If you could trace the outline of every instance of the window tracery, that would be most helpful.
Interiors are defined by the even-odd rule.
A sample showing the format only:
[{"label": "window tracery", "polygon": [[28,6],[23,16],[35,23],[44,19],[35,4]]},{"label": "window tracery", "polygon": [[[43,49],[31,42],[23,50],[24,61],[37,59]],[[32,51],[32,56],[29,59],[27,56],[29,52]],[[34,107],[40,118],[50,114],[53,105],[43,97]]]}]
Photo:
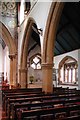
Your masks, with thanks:
[{"label": "window tracery", "polygon": [[41,59],[39,55],[36,55],[30,59],[30,66],[34,69],[41,69]]},{"label": "window tracery", "polygon": [[77,72],[78,68],[77,61],[73,58],[68,56],[64,58],[63,59],[59,64],[59,79],[58,77],[59,83],[64,84],[64,83],[67,84],[76,84],[77,82],[78,77],[77,79]]}]

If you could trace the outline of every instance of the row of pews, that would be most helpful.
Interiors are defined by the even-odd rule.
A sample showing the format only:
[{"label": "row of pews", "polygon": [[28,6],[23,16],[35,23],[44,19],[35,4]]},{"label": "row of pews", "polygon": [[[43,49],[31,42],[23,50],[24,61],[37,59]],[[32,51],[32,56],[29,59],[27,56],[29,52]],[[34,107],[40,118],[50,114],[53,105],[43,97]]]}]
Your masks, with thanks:
[{"label": "row of pews", "polygon": [[75,120],[73,119],[79,120],[80,118],[80,91],[75,89],[61,88],[55,88],[53,93],[51,94],[49,93],[45,94],[42,90],[41,88],[36,88],[32,89],[28,88],[26,89],[15,89],[3,90],[2,93],[3,109],[5,112],[8,120]]}]

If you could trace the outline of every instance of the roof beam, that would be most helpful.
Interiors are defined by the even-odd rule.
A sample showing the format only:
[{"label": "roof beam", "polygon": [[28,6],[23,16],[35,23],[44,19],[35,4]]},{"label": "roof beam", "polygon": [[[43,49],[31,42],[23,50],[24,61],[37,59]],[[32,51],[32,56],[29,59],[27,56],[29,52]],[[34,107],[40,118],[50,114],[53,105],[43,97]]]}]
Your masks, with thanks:
[{"label": "roof beam", "polygon": [[59,35],[62,33],[69,27],[70,23],[71,22],[68,22],[60,28],[57,33]]},{"label": "roof beam", "polygon": [[68,19],[76,31],[79,32],[80,30],[75,24],[73,21],[66,12],[63,11],[64,16]]},{"label": "roof beam", "polygon": [[65,52],[67,51],[64,47],[63,45],[62,47],[62,45],[56,37],[56,40],[61,47]]},{"label": "roof beam", "polygon": [[39,34],[37,34],[33,29],[32,34],[31,36],[35,42],[40,46],[40,39]]},{"label": "roof beam", "polygon": [[[79,11],[76,9],[76,7],[74,6],[74,4],[71,4],[71,6],[69,6],[73,8],[73,11],[75,9],[76,14],[78,14],[80,16],[80,14]],[[77,3],[78,4],[80,5],[80,3]],[[75,3],[76,4],[76,3]]]},{"label": "roof beam", "polygon": [[79,46],[80,42],[75,39],[69,31],[66,32],[70,35],[69,36],[73,39],[74,42],[75,40],[75,44],[78,44]]},{"label": "roof beam", "polygon": [[32,25],[32,29],[39,35],[38,29],[37,29],[33,26]]},{"label": "roof beam", "polygon": [[58,52],[60,54],[61,53],[59,49],[55,46],[55,48]]},{"label": "roof beam", "polygon": [[61,38],[62,37],[71,49],[74,49],[72,47],[69,43],[63,36],[62,34]]}]

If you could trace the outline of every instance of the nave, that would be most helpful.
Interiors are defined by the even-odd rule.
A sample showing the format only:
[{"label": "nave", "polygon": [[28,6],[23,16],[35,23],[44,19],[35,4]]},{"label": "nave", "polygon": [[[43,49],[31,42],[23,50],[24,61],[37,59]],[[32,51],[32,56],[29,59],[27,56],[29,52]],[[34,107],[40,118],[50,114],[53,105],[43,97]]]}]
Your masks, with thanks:
[{"label": "nave", "polygon": [[[0,119],[5,120],[69,120],[80,119],[80,61],[80,3],[75,2],[71,3],[53,2],[48,3],[46,2],[36,2],[32,7],[32,2],[30,1],[23,4],[23,0],[17,3],[13,0],[15,2],[0,2],[0,7],[2,20],[1,18],[0,23],[0,96]],[[25,14],[25,12],[25,6],[27,10]],[[39,86],[41,88],[35,88]],[[31,3],[31,8],[29,7]]]},{"label": "nave", "polygon": [[[54,93],[47,93],[47,94],[43,92],[41,88],[36,88],[18,89],[13,89],[3,90],[2,93],[2,119],[0,120],[75,120],[73,119],[79,120],[80,118],[80,92],[79,90],[66,88],[58,87],[59,88],[54,88]],[[1,108],[0,111],[1,113]]]}]

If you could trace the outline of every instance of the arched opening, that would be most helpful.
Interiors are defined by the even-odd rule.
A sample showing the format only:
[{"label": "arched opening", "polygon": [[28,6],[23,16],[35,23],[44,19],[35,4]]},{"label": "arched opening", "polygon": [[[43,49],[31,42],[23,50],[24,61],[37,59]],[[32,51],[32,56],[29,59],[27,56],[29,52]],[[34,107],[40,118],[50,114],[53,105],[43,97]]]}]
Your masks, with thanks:
[{"label": "arched opening", "polygon": [[[57,69],[56,80],[57,81],[59,80],[61,81],[59,81],[60,83],[58,84],[57,82],[57,87],[61,87],[59,86],[73,88],[79,89],[79,76],[78,78],[79,74],[79,65],[80,67],[79,60],[79,52],[78,54],[80,47],[80,42],[79,37],[80,39],[80,33],[79,35],[80,28],[79,24],[80,20],[79,21],[80,17],[79,15],[80,11],[79,13],[80,7],[80,3],[78,2],[74,3],[76,2],[66,2],[62,11],[62,12],[59,23],[56,35],[56,38],[54,52],[54,59],[55,69]],[[61,72],[63,74],[65,75],[60,75],[64,77],[62,78],[60,76],[57,76],[61,74],[58,74],[58,72],[60,72],[60,67],[62,65],[59,65],[61,61],[61,60],[65,61],[64,66],[64,70],[61,69],[61,70],[65,72],[63,73]],[[70,59],[73,58],[75,58],[75,60],[71,60],[75,62],[74,63],[72,62],[71,64]],[[67,59],[68,55],[69,57],[69,61],[70,63],[68,63],[66,59]],[[60,77],[61,79],[61,80],[58,78]],[[76,78],[75,75],[76,75],[77,75]],[[74,74],[74,77],[71,76],[73,76]],[[76,23],[75,21],[76,19]],[[76,65],[78,64],[78,66]],[[61,82],[62,80],[62,84]],[[77,64],[76,63],[77,61]]]},{"label": "arched opening", "polygon": [[23,40],[21,53],[21,57],[20,66],[19,75],[20,83],[22,88],[27,87],[28,87],[28,78],[27,75],[28,77],[28,73],[29,65],[30,61],[29,61],[32,55],[33,56],[35,54],[40,53],[41,49],[40,51],[40,39],[38,29],[35,21],[31,18],[29,18],[27,24],[24,35]]},{"label": "arched opening", "polygon": [[[6,55],[5,60],[8,56],[10,59],[10,77],[9,75],[10,82],[10,86],[15,85],[16,87],[16,81],[17,83],[16,79],[17,81],[16,76],[16,55],[17,55],[15,42],[14,41],[10,33],[4,24],[0,22],[0,37],[3,42],[4,40],[4,42],[7,47],[6,48],[8,53],[9,51],[9,56],[7,53],[7,57]],[[6,66],[6,65],[5,64],[5,66]]]},{"label": "arched opening", "polygon": [[43,48],[42,63],[43,79],[43,91],[47,92],[45,93],[51,92],[49,93],[53,92],[53,83],[52,79],[53,67],[53,55],[54,57],[53,52],[55,45],[54,47],[55,43],[55,40],[56,36],[57,28],[60,18],[61,14],[64,4],[65,3],[59,2],[52,2],[52,3],[49,14],[47,21],[46,26],[43,44],[44,48]]}]

